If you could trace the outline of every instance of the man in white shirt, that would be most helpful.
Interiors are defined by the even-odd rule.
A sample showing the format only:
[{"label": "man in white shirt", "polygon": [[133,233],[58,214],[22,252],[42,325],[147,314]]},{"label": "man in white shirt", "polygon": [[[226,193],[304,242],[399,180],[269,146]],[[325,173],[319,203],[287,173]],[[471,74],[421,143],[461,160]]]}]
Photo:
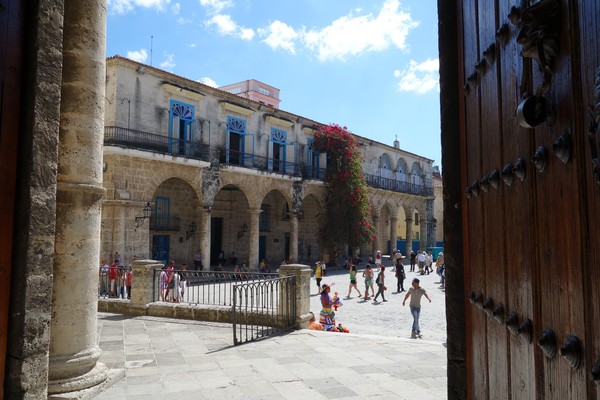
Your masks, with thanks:
[{"label": "man in white shirt", "polygon": [[417,257],[419,271],[420,275],[423,275],[424,274],[424,270],[426,259],[426,253],[423,251],[419,251]]}]

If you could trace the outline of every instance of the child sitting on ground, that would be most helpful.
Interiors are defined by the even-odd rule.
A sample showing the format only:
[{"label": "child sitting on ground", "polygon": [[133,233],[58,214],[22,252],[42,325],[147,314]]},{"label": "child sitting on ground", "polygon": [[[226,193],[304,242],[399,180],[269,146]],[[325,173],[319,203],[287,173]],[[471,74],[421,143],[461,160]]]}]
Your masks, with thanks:
[{"label": "child sitting on ground", "polygon": [[311,315],[309,327],[310,330],[323,330],[323,327],[321,323],[317,322],[316,321],[314,313],[310,312]]}]

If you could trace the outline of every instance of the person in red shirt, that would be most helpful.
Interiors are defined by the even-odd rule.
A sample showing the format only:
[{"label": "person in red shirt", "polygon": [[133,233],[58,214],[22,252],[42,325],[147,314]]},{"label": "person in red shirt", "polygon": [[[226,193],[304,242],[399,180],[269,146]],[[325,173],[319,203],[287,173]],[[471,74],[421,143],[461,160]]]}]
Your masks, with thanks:
[{"label": "person in red shirt", "polygon": [[110,297],[115,297],[117,296],[116,289],[116,281],[118,274],[118,261],[119,260],[115,259],[109,268],[109,277],[110,293]]},{"label": "person in red shirt", "polygon": [[132,277],[132,269],[133,268],[129,267],[125,274],[125,280],[126,292],[127,299],[131,299],[131,295]]}]

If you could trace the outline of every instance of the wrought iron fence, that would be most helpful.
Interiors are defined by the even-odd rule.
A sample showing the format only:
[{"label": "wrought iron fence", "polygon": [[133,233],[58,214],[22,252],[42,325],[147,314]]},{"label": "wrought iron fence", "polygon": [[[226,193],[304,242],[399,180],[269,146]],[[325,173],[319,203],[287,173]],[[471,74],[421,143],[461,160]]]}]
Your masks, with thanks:
[{"label": "wrought iron fence", "polygon": [[237,345],[281,332],[293,329],[295,325],[296,313],[296,285],[294,276],[287,276],[282,278],[237,283],[233,287],[233,295],[232,316],[234,345]]},{"label": "wrought iron fence", "polygon": [[433,187],[429,187],[425,186],[397,180],[393,178],[387,178],[379,176],[367,174],[364,174],[365,179],[367,184],[372,187],[384,189],[399,192],[423,196],[433,196]]},{"label": "wrought iron fence", "polygon": [[98,296],[104,298],[111,298],[130,299],[131,293],[131,286],[132,282],[131,267],[118,267],[113,271],[107,266],[101,266],[99,270],[98,289]]},{"label": "wrought iron fence", "polygon": [[104,130],[104,144],[107,145],[119,146],[154,152],[156,153],[176,155],[199,160],[210,161],[210,148],[208,144],[202,143],[195,141],[188,141],[151,133],[113,126],[106,126]]},{"label": "wrought iron fence", "polygon": [[246,153],[229,149],[220,149],[219,154],[219,159],[220,163],[224,164],[242,166],[248,168],[256,169],[265,171],[276,172],[287,175],[296,176],[302,176],[302,164],[265,157],[259,156],[252,153]]},{"label": "wrought iron fence", "polygon": [[160,301],[200,305],[233,306],[233,285],[238,283],[257,282],[280,277],[277,273],[234,272],[175,270],[168,272],[164,270],[154,270],[154,278],[153,301]]}]

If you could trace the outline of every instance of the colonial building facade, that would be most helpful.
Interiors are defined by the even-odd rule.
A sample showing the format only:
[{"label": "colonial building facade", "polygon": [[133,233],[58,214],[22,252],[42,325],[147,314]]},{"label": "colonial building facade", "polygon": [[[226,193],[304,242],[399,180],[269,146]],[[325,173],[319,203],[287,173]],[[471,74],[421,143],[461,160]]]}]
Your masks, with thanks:
[{"label": "colonial building facade", "polygon": [[[116,55],[107,60],[105,109],[103,180],[106,191],[102,207],[101,256],[119,252],[127,263],[134,257],[190,262],[197,251],[201,252],[204,265],[216,265],[218,254],[223,252],[228,260],[234,251],[239,262],[255,268],[263,258],[277,265],[282,259],[306,261],[328,256],[320,246],[319,231],[326,229],[325,204],[326,189],[324,183],[327,155],[313,150],[312,143],[319,122],[279,109],[279,90],[254,79],[218,89]],[[363,169],[369,188],[368,193],[377,234],[373,245],[360,250],[363,257],[380,249],[384,253],[398,246],[403,252],[435,245],[436,237],[432,175],[433,161],[401,149],[397,141],[391,146],[356,135],[364,160]]]}]

